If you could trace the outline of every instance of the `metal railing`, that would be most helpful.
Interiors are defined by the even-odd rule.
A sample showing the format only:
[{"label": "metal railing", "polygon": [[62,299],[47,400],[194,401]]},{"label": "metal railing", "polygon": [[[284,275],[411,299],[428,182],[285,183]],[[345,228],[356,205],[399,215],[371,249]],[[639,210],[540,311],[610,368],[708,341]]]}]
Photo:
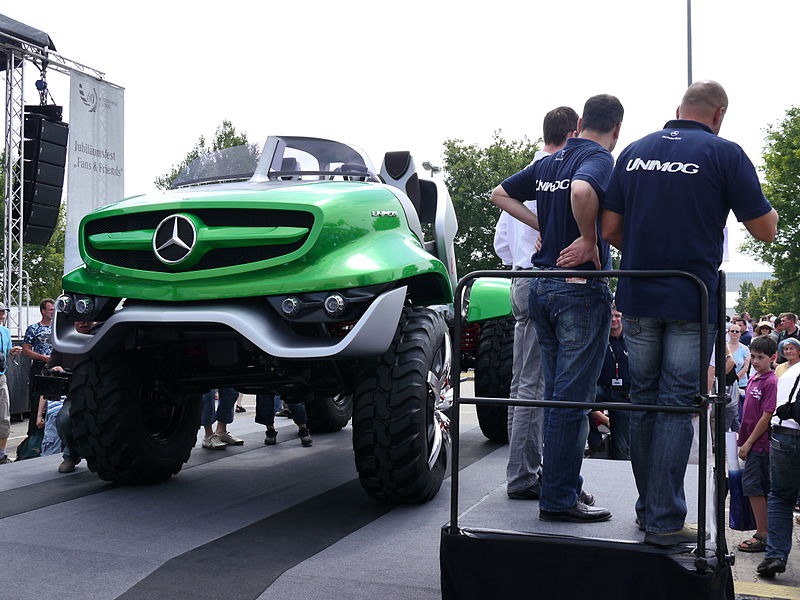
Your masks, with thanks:
[{"label": "metal railing", "polygon": [[[724,517],[724,504],[726,495],[725,476],[725,428],[723,410],[727,400],[724,393],[708,394],[709,319],[701,319],[698,362],[699,390],[694,406],[669,406],[603,402],[581,402],[461,397],[460,377],[456,377],[453,387],[453,407],[450,427],[452,443],[450,532],[455,534],[458,529],[459,446],[460,404],[480,404],[492,406],[523,406],[557,408],[576,408],[594,410],[619,410],[673,413],[699,415],[698,513],[698,536],[695,566],[702,573],[710,568],[709,560],[706,556],[706,538],[708,414],[708,405],[714,405],[716,446],[715,453],[716,503],[716,560],[732,562],[734,557],[726,552]],[[484,277],[519,278],[616,278],[623,277],[646,278],[683,278],[692,281],[698,288],[700,315],[707,315],[709,303],[708,291],[703,281],[693,274],[676,270],[612,270],[594,271],[572,270],[488,270],[472,272],[460,279],[455,291],[456,315],[452,339],[453,349],[453,373],[458,374],[461,368],[460,346],[466,311],[462,310],[465,291],[474,280]],[[718,302],[719,308],[716,318],[717,331],[715,363],[718,389],[724,392],[725,352],[721,350],[725,343],[724,315],[725,301],[725,273],[720,271]]]}]

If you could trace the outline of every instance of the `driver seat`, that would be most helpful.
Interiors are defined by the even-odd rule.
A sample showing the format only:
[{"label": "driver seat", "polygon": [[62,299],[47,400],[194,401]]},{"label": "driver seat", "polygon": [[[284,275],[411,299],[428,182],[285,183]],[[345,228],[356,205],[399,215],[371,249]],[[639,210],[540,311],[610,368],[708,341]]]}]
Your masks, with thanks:
[{"label": "driver seat", "polygon": [[403,191],[412,203],[418,216],[421,216],[422,196],[419,180],[412,155],[407,151],[386,152],[381,168],[380,175],[386,183]]},{"label": "driver seat", "polygon": [[[281,170],[282,171],[296,172],[300,170],[300,166],[297,159],[292,157],[285,157],[282,159]],[[280,177],[281,180],[298,180],[301,178],[300,175],[285,175]]]}]

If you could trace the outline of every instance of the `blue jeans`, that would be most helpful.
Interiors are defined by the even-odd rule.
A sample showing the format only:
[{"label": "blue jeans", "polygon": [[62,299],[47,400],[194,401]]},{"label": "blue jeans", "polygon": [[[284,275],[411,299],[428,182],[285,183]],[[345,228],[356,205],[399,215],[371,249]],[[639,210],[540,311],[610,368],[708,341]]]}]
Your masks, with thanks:
[{"label": "blue jeans", "polygon": [[43,437],[41,444],[41,456],[56,454],[63,451],[63,444],[58,432],[56,424],[57,418],[63,407],[63,400],[54,401],[48,400]]},{"label": "blue jeans", "polygon": [[793,508],[797,502],[800,485],[800,430],[791,430],[781,427],[773,427],[770,451],[770,477],[771,485],[767,503],[768,517],[768,528],[766,557],[786,560],[790,552],[793,532]]},{"label": "blue jeans", "polygon": [[221,388],[218,390],[219,396],[218,404],[215,411],[214,400],[214,389],[203,395],[201,422],[201,426],[210,426],[217,421],[222,423],[229,424],[233,422],[234,418],[234,406],[238,397],[238,392],[232,388]]},{"label": "blue jeans", "polygon": [[[630,460],[630,427],[632,411],[620,411],[609,411],[611,439],[609,457],[613,460]],[[596,401],[603,402],[630,403],[629,396],[621,390],[606,387],[598,385],[596,389]]]},{"label": "blue jeans", "polygon": [[[529,300],[530,316],[534,323],[540,344],[541,356],[545,384],[544,399],[548,401],[593,402],[595,397],[595,385],[601,369],[609,336],[611,295],[606,283],[590,278],[584,283],[569,283],[562,278],[532,278]],[[580,472],[588,430],[588,409],[546,408],[545,412],[543,466],[541,482],[540,509],[550,511],[566,511],[576,506],[581,483]]]},{"label": "blue jeans", "polygon": [[[624,320],[625,339],[629,353],[629,367],[631,382],[631,401],[635,404],[663,406],[695,406],[700,387],[698,376],[700,364],[707,365],[716,329],[709,325],[709,355],[700,359],[700,323],[666,319],[625,315]],[[636,412],[632,414],[630,455],[639,496],[636,505],[637,518],[652,533],[671,533],[683,528],[687,512],[684,490],[684,479],[693,437],[692,414]]]}]

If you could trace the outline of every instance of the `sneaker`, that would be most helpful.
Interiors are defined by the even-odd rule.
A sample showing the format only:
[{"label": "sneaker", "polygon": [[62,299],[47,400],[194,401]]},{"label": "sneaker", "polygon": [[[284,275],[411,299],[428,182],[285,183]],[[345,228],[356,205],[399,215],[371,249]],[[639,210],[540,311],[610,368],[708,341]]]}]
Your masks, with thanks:
[{"label": "sneaker", "polygon": [[303,447],[310,447],[312,444],[312,440],[309,431],[307,427],[301,427],[298,431],[298,435],[300,439],[301,443]]},{"label": "sneaker", "polygon": [[226,431],[221,434],[217,434],[219,440],[225,444],[230,445],[239,446],[244,445],[244,440],[235,436],[230,433]]},{"label": "sneaker", "polygon": [[267,445],[276,445],[277,441],[277,431],[274,429],[267,429],[264,444]]},{"label": "sneaker", "polygon": [[0,456],[0,464],[7,464],[11,462],[9,458],[8,459],[8,455],[4,454],[1,458]]},{"label": "sneaker", "polygon": [[[644,543],[662,547],[669,547],[684,544],[694,544],[697,542],[698,534],[697,526],[693,524],[684,524],[684,527],[678,531],[666,533],[645,532]],[[710,534],[706,532],[706,539],[710,538]]]},{"label": "sneaker", "polygon": [[75,466],[79,463],[81,459],[73,460],[75,459],[67,459],[65,458],[58,467],[58,473],[70,473],[75,471]]},{"label": "sneaker", "polygon": [[220,439],[219,435],[213,433],[213,435],[205,437],[202,443],[202,447],[207,449],[216,450],[222,450],[226,448],[227,444]]},{"label": "sneaker", "polygon": [[236,406],[235,408],[235,412],[238,413],[242,413],[246,412],[246,409],[242,406]]},{"label": "sneaker", "polygon": [[275,413],[275,416],[287,418],[291,418],[291,413],[288,408],[284,408],[279,411]]}]

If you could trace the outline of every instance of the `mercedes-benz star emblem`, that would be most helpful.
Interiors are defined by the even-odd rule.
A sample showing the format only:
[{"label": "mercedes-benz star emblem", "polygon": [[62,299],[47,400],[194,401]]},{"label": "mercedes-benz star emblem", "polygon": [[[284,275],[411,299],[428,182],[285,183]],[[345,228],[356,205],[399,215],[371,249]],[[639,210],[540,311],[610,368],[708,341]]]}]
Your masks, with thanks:
[{"label": "mercedes-benz star emblem", "polygon": [[158,226],[153,237],[153,249],[157,258],[163,263],[171,265],[177,264],[183,261],[192,253],[196,240],[196,231],[194,223],[185,216],[177,214],[165,218]]}]

